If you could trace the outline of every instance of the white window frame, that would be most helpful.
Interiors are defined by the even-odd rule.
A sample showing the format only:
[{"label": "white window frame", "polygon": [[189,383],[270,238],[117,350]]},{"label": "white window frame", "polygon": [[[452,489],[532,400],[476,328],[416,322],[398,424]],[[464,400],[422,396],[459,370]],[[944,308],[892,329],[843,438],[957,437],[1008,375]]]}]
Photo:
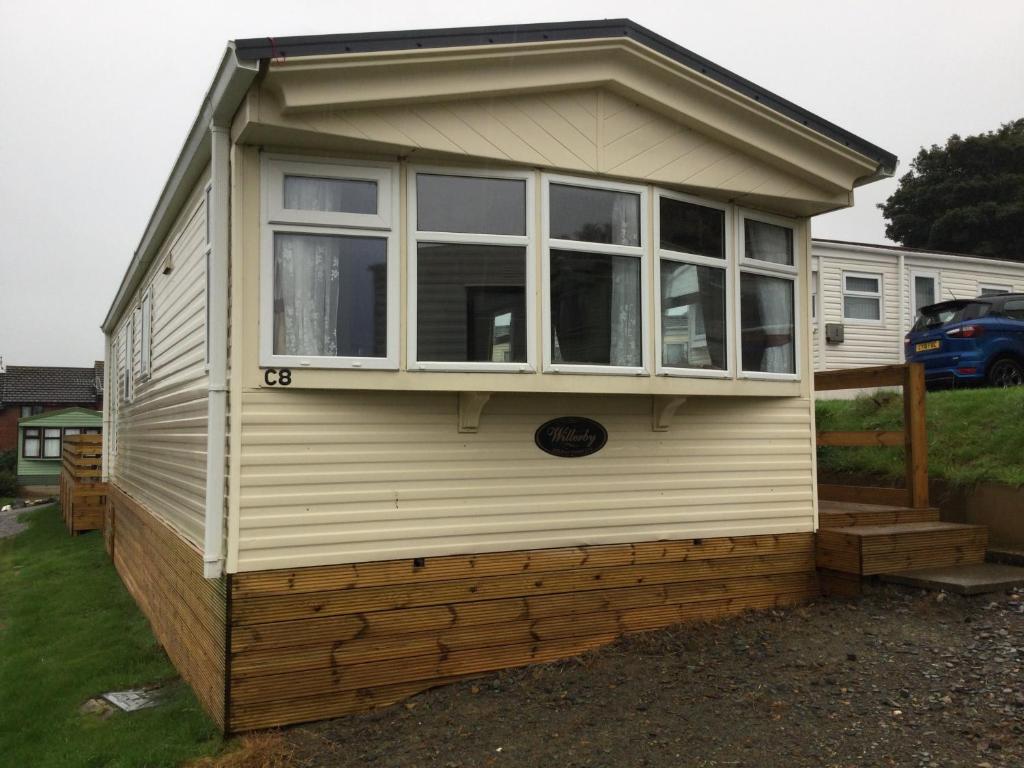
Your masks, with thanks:
[{"label": "white window frame", "polygon": [[909,275],[909,303],[911,312],[910,321],[910,325],[913,325],[921,308],[917,306],[916,289],[916,279],[919,277],[932,280],[933,284],[935,301],[933,303],[941,302],[940,283],[940,276],[938,272],[930,270],[925,270],[911,269]]},{"label": "white window frame", "polygon": [[[263,178],[269,180],[263,185],[260,273],[260,366],[320,369],[397,370],[399,365],[400,280],[399,220],[399,166],[395,163],[342,161],[326,158],[301,158],[267,155],[262,163]],[[275,233],[369,237],[386,240],[386,266],[387,270],[386,357],[282,355],[273,353],[273,266]],[[326,178],[373,180],[378,182],[378,215],[294,211],[275,202],[282,199],[284,175],[291,170],[298,175]]]},{"label": "white window frame", "polygon": [[[541,178],[542,323],[543,345],[543,372],[548,373],[648,376],[651,372],[649,363],[651,295],[650,270],[652,247],[650,236],[650,187],[595,178],[542,173]],[[628,366],[560,363],[552,363],[550,281],[550,253],[552,248],[586,253],[630,256],[639,259],[641,295],[641,366]],[[640,209],[640,246],[627,246],[550,238],[550,184],[609,190],[639,195]]]},{"label": "white window frame", "polygon": [[[39,459],[51,461],[61,459],[62,455],[63,441],[63,430],[59,427],[45,427],[41,427],[40,450],[40,454]],[[58,440],[58,447],[56,455],[47,455],[46,450],[46,440]],[[47,438],[47,432],[54,432],[58,433],[56,437],[51,436]]]},{"label": "white window frame", "polygon": [[1005,284],[989,283],[985,283],[979,282],[977,288],[977,296],[982,296],[984,290],[994,291],[988,296],[1007,294],[1013,293],[1013,287]]},{"label": "white window frame", "polygon": [[[851,271],[844,270],[841,277],[842,283],[841,297],[843,320],[844,324],[860,325],[881,326],[885,325],[884,284],[884,277],[882,273]],[[851,318],[846,315],[845,301],[848,296],[855,298],[873,299],[878,301],[879,319]],[[876,280],[878,287],[878,292],[851,290],[847,288],[847,278],[854,278]]]},{"label": "white window frame", "polygon": [[[801,268],[806,262],[804,227],[803,221],[754,210],[737,207],[735,219],[736,224],[735,247],[737,267],[734,272],[734,290],[736,298],[734,305],[735,331],[734,338],[737,379],[777,381],[800,381],[803,368],[803,329],[801,292],[799,286]],[[790,280],[792,284],[793,300],[794,373],[778,373],[744,370],[742,358],[742,295],[741,282],[743,273],[753,274]],[[761,260],[747,258],[745,254],[745,230],[744,221],[749,220],[785,227],[793,232],[793,265],[777,264]]]},{"label": "white window frame", "polygon": [[[529,170],[487,170],[446,166],[409,166],[407,173],[407,227],[408,231],[407,282],[407,360],[406,369],[412,371],[488,372],[506,372],[531,373],[536,371],[536,321],[535,200],[536,172]],[[525,249],[526,337],[526,362],[423,361],[417,360],[418,320],[418,247],[419,242],[446,244],[471,244],[520,247]],[[524,236],[423,231],[418,230],[416,180],[418,174],[524,180],[526,228]]]},{"label": "white window frame", "polygon": [[151,378],[152,370],[152,342],[153,290],[151,285],[144,293],[140,305],[140,381],[146,381]]},{"label": "white window frame", "polygon": [[124,372],[122,396],[122,400],[126,403],[132,403],[134,392],[133,368],[134,346],[134,332],[135,310],[132,310],[123,328],[124,338]]},{"label": "white window frame", "polygon": [[809,278],[810,306],[809,304],[810,319],[813,325],[817,323],[819,311],[819,289],[820,281],[819,270],[812,268]]},{"label": "white window frame", "polygon": [[[326,227],[340,227],[356,229],[391,230],[397,218],[398,204],[390,192],[395,187],[394,168],[392,164],[335,160],[324,158],[289,158],[280,157],[267,157],[265,180],[265,221],[272,224],[302,224]],[[334,180],[368,181],[377,182],[378,196],[378,210],[376,214],[362,214],[339,212],[286,209],[283,204],[284,178],[289,175]]]},{"label": "white window frame", "polygon": [[[734,377],[737,341],[735,336],[734,289],[734,255],[735,227],[733,206],[655,187],[653,198],[653,224],[652,247],[655,253],[653,273],[654,297],[651,309],[654,316],[655,352],[655,375],[727,379]],[[726,337],[726,368],[722,370],[712,370],[676,367],[663,365],[661,268],[659,263],[663,260],[724,270]],[[724,259],[661,248],[661,198],[666,198],[698,206],[720,210],[724,213]]]},{"label": "white window frame", "polygon": [[[31,427],[22,427],[19,437],[19,448],[22,459],[31,460],[39,460],[43,459],[43,427],[29,426]],[[36,454],[30,454],[25,451],[25,439],[36,439],[38,442],[38,448]],[[38,435],[34,438],[29,438],[27,434],[30,430]]]}]

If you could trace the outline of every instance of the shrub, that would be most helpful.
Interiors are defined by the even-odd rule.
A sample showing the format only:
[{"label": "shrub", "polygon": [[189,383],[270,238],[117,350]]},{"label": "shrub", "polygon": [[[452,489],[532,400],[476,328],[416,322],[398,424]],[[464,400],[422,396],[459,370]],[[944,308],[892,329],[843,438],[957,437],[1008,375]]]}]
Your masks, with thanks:
[{"label": "shrub", "polygon": [[0,471],[0,497],[12,497],[16,495],[16,488],[17,484],[15,471],[4,469]]},{"label": "shrub", "polygon": [[11,450],[11,451],[0,452],[0,471],[16,472],[17,456],[16,451]]}]

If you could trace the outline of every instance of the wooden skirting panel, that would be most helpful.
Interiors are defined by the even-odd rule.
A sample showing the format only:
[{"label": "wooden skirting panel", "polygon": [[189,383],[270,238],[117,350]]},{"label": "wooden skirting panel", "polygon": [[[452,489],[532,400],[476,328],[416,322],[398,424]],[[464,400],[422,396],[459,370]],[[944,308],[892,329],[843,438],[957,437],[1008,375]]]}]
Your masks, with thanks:
[{"label": "wooden skirting panel", "polygon": [[103,527],[106,504],[107,486],[101,482],[84,482],[76,480],[66,469],[62,469],[59,481],[59,500],[63,519],[69,532],[75,534],[85,531],[98,530]]},{"label": "wooden skirting panel", "polygon": [[106,538],[119,574],[151,624],[155,635],[182,676],[191,686],[205,709],[221,727],[225,727],[225,694],[227,589],[225,579],[204,579],[201,553],[138,503],[115,486],[109,487]]},{"label": "wooden skirting panel", "polygon": [[792,604],[818,595],[813,534],[804,533],[570,548],[444,557],[237,574],[231,579],[228,730],[237,731],[319,719],[385,706],[427,688],[487,672],[573,656],[608,643],[624,634],[660,628],[687,620],[717,618],[746,610]]}]

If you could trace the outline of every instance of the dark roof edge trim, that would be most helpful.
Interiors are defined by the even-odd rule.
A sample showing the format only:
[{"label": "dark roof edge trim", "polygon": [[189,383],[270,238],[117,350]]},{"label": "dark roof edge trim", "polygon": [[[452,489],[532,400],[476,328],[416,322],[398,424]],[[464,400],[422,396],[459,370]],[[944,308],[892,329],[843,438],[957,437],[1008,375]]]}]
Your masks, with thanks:
[{"label": "dark roof edge trim", "polygon": [[722,67],[628,19],[602,20],[366,33],[299,36],[275,38],[249,38],[235,41],[239,58],[267,59],[355,53],[367,53],[466,46],[477,46],[626,37],[633,40],[733,90],[878,163],[878,176],[890,176],[896,171],[897,159],[895,155]]},{"label": "dark roof edge trim", "polygon": [[928,255],[999,262],[1024,267],[1024,259],[1019,260],[998,256],[983,255],[959,252],[954,252],[922,248],[906,247],[897,245],[872,243],[813,237],[811,243],[826,246],[849,246],[857,248],[863,248],[890,251],[897,253]]}]

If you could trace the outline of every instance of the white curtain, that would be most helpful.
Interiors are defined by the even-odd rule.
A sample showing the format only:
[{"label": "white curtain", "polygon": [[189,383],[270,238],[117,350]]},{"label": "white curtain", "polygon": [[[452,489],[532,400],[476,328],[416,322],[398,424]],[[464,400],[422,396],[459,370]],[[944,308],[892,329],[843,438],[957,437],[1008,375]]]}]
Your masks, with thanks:
[{"label": "white curtain", "polygon": [[282,234],[275,235],[274,326],[274,350],[277,354],[323,356],[334,356],[338,354],[337,326],[340,295],[340,272],[338,247],[328,237]]},{"label": "white curtain", "polygon": [[765,342],[761,371],[776,373],[791,373],[795,371],[795,353],[793,331],[793,286],[790,280],[762,276],[757,279],[757,296]]},{"label": "white curtain", "polygon": [[[638,258],[615,256],[612,260],[610,359],[611,365],[639,366],[641,362],[640,346],[641,342],[639,297],[640,263]],[[612,242],[617,244],[630,243],[639,243],[639,223],[637,199],[635,195],[619,195],[615,198],[612,220]]]},{"label": "white curtain", "polygon": [[747,258],[760,260],[772,263],[793,265],[792,238],[792,230],[784,227],[746,219],[745,226],[745,254]]}]

